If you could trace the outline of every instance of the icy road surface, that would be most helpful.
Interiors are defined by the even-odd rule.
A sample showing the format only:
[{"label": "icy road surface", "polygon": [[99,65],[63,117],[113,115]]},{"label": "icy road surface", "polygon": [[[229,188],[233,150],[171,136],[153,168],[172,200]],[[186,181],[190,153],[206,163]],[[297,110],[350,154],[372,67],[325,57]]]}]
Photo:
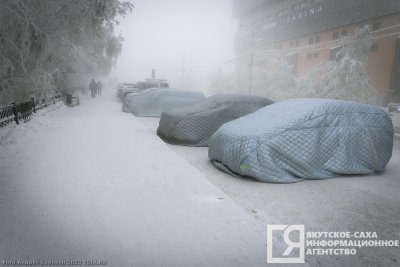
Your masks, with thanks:
[{"label": "icy road surface", "polygon": [[69,108],[60,103],[37,115],[27,124],[0,130],[0,263],[4,260],[62,261],[75,260],[84,265],[86,260],[106,261],[107,266],[186,266],[266,266],[266,229],[215,186],[198,170],[173,151],[131,114],[123,113],[114,96],[104,96],[93,100],[82,96],[80,106]]},{"label": "icy road surface", "polygon": [[[262,223],[265,229],[267,224],[305,224],[305,231],[348,231],[352,232],[361,231],[377,232],[378,239],[389,240],[400,240],[400,135],[396,133],[393,155],[384,173],[379,175],[361,176],[357,175],[338,177],[333,179],[323,180],[305,181],[293,184],[274,184],[264,183],[248,179],[234,177],[215,168],[208,159],[208,148],[168,145],[172,149],[205,175],[209,180],[243,208],[252,216]],[[358,248],[355,256],[306,256],[306,261],[313,266],[400,266],[400,247],[364,247]],[[153,134],[156,134],[159,118],[139,118]],[[393,121],[398,124],[398,117]]]}]

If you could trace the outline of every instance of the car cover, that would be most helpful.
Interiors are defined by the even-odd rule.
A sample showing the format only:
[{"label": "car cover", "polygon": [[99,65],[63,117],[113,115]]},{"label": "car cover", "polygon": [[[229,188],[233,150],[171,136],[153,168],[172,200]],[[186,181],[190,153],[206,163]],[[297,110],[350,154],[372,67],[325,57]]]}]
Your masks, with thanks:
[{"label": "car cover", "polygon": [[271,100],[261,97],[245,95],[224,94],[209,97],[190,106],[172,109],[162,113],[157,133],[163,140],[169,143],[175,144],[197,146],[207,146],[208,138],[225,123],[251,113],[272,103]]},{"label": "car cover", "polygon": [[123,109],[127,110],[136,116],[153,117],[160,117],[162,112],[166,111],[172,108],[180,107],[193,104],[196,102],[205,98],[204,94],[202,92],[181,90],[177,89],[167,88],[152,88],[144,91],[140,93],[134,94],[130,94],[125,97],[124,102]]},{"label": "car cover", "polygon": [[383,171],[392,156],[393,140],[393,125],[391,119],[382,108],[370,105],[347,101],[324,99],[293,99],[272,104],[253,113],[223,125],[209,140],[209,157],[218,168],[227,172],[242,176],[248,176],[264,182],[287,183],[296,182],[306,179],[321,179],[330,178],[343,174],[369,174]]}]

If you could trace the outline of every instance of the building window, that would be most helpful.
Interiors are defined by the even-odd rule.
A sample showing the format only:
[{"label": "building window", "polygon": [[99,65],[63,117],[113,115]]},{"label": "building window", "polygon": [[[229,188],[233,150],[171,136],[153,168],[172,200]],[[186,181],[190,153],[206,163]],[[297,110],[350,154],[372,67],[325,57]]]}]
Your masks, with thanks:
[{"label": "building window", "polygon": [[287,57],[287,64],[291,66],[292,72],[295,76],[297,73],[297,66],[298,54],[296,53],[297,54],[293,54]]},{"label": "building window", "polygon": [[372,31],[376,31],[380,29],[381,27],[381,23],[374,23],[372,27]]},{"label": "building window", "polygon": [[298,47],[300,43],[299,40],[295,40],[297,41],[291,41],[290,44],[290,48],[294,47]]},{"label": "building window", "polygon": [[343,30],[340,32],[334,32],[332,37],[334,41],[335,40],[340,38],[339,37],[349,36],[348,35],[347,30]]},{"label": "building window", "polygon": [[312,57],[312,54],[307,54],[307,58],[309,61]]},{"label": "building window", "polygon": [[339,38],[339,32],[334,32],[332,37],[334,41],[335,40]]},{"label": "building window", "polygon": [[319,53],[313,53],[313,59],[315,59],[319,57]]},{"label": "building window", "polygon": [[373,44],[370,49],[370,52],[373,53],[378,51],[378,44]]},{"label": "building window", "polygon": [[319,35],[317,36],[313,36],[309,38],[309,44],[319,43],[320,41],[320,36]]}]

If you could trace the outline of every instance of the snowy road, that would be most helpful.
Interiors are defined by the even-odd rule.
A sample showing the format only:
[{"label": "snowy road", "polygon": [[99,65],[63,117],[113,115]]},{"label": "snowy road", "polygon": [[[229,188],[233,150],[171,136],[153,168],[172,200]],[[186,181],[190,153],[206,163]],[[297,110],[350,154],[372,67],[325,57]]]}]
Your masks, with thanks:
[{"label": "snowy road", "polygon": [[[400,140],[397,136],[395,141],[392,159],[389,163],[386,172],[380,175],[339,177],[327,180],[306,181],[293,184],[271,184],[233,177],[216,169],[208,160],[208,148],[168,145],[172,149],[205,175],[211,182],[222,190],[252,216],[262,223],[265,228],[267,224],[304,224],[306,231],[376,231],[380,239],[400,239]],[[379,248],[371,247],[358,248],[356,256],[306,256],[306,261],[314,266],[400,266],[400,247]],[[156,134],[159,118],[140,118],[150,131]]]},{"label": "snowy road", "polygon": [[150,132],[138,119],[121,111],[120,104],[112,97],[104,97],[93,100],[83,97],[79,107],[67,108],[61,104],[51,107],[52,111],[36,115],[29,123],[10,129],[2,130],[0,152],[0,260],[60,261],[75,260],[84,265],[86,260],[106,261],[109,266],[266,266],[266,229],[215,186],[200,172]]}]

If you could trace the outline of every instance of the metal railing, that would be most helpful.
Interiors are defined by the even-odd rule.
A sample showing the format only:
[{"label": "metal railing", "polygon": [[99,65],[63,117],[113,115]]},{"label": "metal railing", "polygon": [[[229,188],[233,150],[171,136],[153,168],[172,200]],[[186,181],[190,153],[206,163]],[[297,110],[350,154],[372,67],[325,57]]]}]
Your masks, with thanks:
[{"label": "metal railing", "polygon": [[46,107],[59,101],[63,99],[63,97],[61,94],[57,94],[50,97],[40,98],[38,99],[32,98],[28,101],[17,103],[13,103],[10,105],[0,107],[0,127],[3,127],[9,124],[14,122],[18,125],[21,121],[25,122],[29,121],[33,113],[36,113],[36,111]]}]

